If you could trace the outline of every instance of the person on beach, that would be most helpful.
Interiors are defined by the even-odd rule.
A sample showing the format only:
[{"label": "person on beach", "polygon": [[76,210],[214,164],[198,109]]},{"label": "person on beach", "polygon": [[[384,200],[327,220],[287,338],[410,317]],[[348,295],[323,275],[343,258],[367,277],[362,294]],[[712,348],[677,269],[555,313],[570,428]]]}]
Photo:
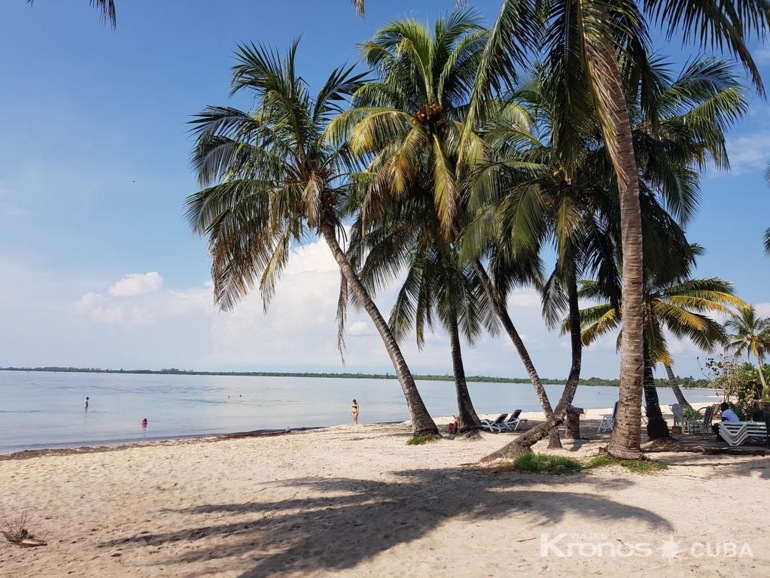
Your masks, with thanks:
[{"label": "person on beach", "polygon": [[[739,416],[730,408],[728,403],[722,402],[720,407],[721,409],[721,422],[739,422],[740,420]],[[716,435],[717,441],[723,441],[723,439],[719,433],[719,424],[712,424],[712,430]]]},{"label": "person on beach", "polygon": [[359,405],[355,398],[354,400],[353,398],[352,405],[352,414],[353,422],[354,424],[358,424],[359,409]]},{"label": "person on beach", "polygon": [[148,422],[147,418],[144,418],[141,423],[142,428],[145,429],[147,428]]},{"label": "person on beach", "polygon": [[85,399],[84,406],[85,410],[88,410],[89,406],[89,398],[88,395]]}]

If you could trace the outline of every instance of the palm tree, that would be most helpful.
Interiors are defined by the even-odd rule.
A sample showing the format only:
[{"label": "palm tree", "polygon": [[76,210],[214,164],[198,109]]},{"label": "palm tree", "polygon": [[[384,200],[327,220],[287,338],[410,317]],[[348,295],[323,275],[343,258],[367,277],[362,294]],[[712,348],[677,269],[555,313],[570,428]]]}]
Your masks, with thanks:
[{"label": "palm tree", "polygon": [[736,358],[744,354],[748,356],[754,355],[756,360],[762,385],[764,391],[767,386],[762,363],[763,356],[770,352],[770,318],[758,318],[754,306],[743,306],[725,322],[725,329],[734,332],[728,336],[729,342],[726,348],[733,351]]},{"label": "palm tree", "polygon": [[353,98],[354,107],[337,116],[328,126],[327,139],[338,146],[347,142],[352,152],[368,164],[358,178],[360,195],[350,201],[359,209],[351,246],[353,263],[363,265],[363,277],[374,290],[381,284],[380,277],[406,266],[408,275],[391,315],[391,326],[398,337],[404,335],[415,323],[420,347],[425,325],[431,326],[431,312],[436,311],[450,336],[462,429],[476,428],[481,424],[471,404],[461,359],[460,328],[471,341],[478,332],[478,323],[471,311],[480,303],[472,291],[477,282],[469,269],[458,266],[453,238],[459,227],[458,187],[455,166],[463,113],[487,33],[478,25],[478,14],[472,10],[459,10],[437,20],[432,31],[412,19],[395,20],[377,32],[372,39],[361,44],[363,59],[377,77],[357,90]]},{"label": "palm tree", "polygon": [[[705,279],[675,279],[662,283],[649,280],[645,289],[645,396],[648,408],[648,435],[652,440],[669,435],[658,406],[651,370],[660,362],[670,368],[672,361],[664,330],[668,331],[678,338],[688,338],[704,351],[713,351],[716,344],[727,344],[724,328],[706,313],[730,314],[730,307],[742,307],[746,304],[735,296],[732,284],[717,278]],[[622,318],[622,307],[618,308],[613,303],[605,303],[581,310],[582,340],[588,346],[601,336],[618,328]],[[586,299],[604,298],[603,292],[596,282],[585,281],[581,283],[580,296]]]},{"label": "palm tree", "polygon": [[[113,29],[116,27],[116,12],[114,0],[89,0],[91,5],[97,8],[101,13],[102,20],[109,22]],[[28,4],[33,4],[34,0],[27,0]]]},{"label": "palm tree", "polygon": [[348,175],[351,160],[348,148],[331,146],[321,138],[331,118],[342,111],[341,105],[361,86],[363,75],[352,75],[352,68],[334,70],[314,98],[295,69],[296,40],[284,58],[264,46],[239,46],[232,84],[232,93],[249,92],[255,99],[256,106],[249,113],[227,107],[207,107],[192,123],[197,142],[191,158],[203,190],[187,198],[187,216],[194,232],[208,237],[215,299],[220,308],[229,310],[257,283],[266,308],[274,294],[276,281],[287,264],[293,247],[318,234],[324,239],[341,271],[343,288],[349,289],[371,318],[385,344],[406,399],[415,433],[436,433],[437,429],[426,409],[398,345],[387,324],[347,259],[337,237],[343,232],[340,216],[352,186]]},{"label": "palm tree", "polygon": [[[618,269],[621,232],[617,224],[618,207],[613,174],[592,118],[576,119],[569,140],[554,138],[552,128],[559,101],[541,66],[535,68],[530,80],[518,87],[512,96],[532,118],[528,123],[490,122],[487,136],[493,149],[503,151],[479,171],[472,201],[477,218],[464,232],[472,251],[486,237],[498,235],[497,245],[536,251],[550,234],[556,243],[558,261],[556,270],[544,288],[544,311],[547,322],[554,322],[567,303],[564,290],[583,271],[597,275],[597,286],[610,292],[613,304],[619,305],[621,278]],[[708,154],[719,167],[727,163],[721,129],[745,110],[745,102],[729,65],[715,60],[692,62],[677,79],[671,78],[666,68],[655,62],[652,68],[656,82],[655,114],[644,114],[633,91],[627,90],[634,115],[634,141],[642,176],[645,228],[650,236],[649,251],[655,264],[678,270],[689,261],[689,247],[684,257],[671,249],[673,245],[687,245],[682,230],[655,200],[658,192],[682,221],[688,220],[698,202],[697,172],[691,166],[703,163]],[[561,161],[570,155],[579,161],[571,179],[567,179]],[[661,413],[654,399],[651,404]],[[510,453],[523,449],[511,447]]]},{"label": "palm tree", "polygon": [[[407,19],[394,22],[379,31],[372,40],[362,44],[363,59],[378,75],[378,81],[365,86],[357,92],[354,101],[357,107],[345,112],[330,124],[329,138],[337,142],[348,140],[354,152],[372,158],[368,168],[368,192],[361,202],[363,220],[372,219],[378,208],[387,205],[389,198],[406,196],[429,181],[432,191],[434,205],[444,243],[452,243],[466,219],[460,189],[461,176],[456,169],[460,139],[471,88],[486,40],[486,31],[479,26],[477,13],[472,10],[457,10],[436,22],[433,33],[415,21]],[[495,286],[479,262],[474,262],[474,270],[524,363],[546,414],[550,415],[551,409],[545,390],[524,346],[506,310],[504,283]],[[482,158],[486,145],[478,138],[467,139],[467,153],[474,158]],[[537,276],[537,263],[531,263],[511,277]]]},{"label": "palm tree", "polygon": [[[483,115],[483,104],[488,96],[516,79],[517,68],[523,67],[533,51],[543,46],[547,59],[548,77],[558,88],[563,101],[559,109],[561,115],[554,125],[555,138],[559,139],[570,133],[572,123],[589,115],[597,116],[608,154],[616,171],[622,231],[624,316],[621,358],[619,409],[609,448],[611,455],[623,458],[641,458],[641,385],[643,381],[644,286],[641,209],[639,204],[640,186],[633,145],[631,118],[625,98],[623,76],[627,74],[643,80],[647,77],[647,19],[660,25],[669,35],[680,34],[684,42],[697,41],[701,48],[727,50],[743,63],[760,92],[764,93],[761,77],[744,41],[754,32],[762,40],[770,27],[770,11],[765,0],[698,0],[686,3],[679,0],[643,0],[641,7],[631,0],[564,0],[549,2],[533,0],[505,0],[494,26],[478,73],[470,115],[471,120]],[[572,158],[565,160],[568,179],[572,176]]]}]

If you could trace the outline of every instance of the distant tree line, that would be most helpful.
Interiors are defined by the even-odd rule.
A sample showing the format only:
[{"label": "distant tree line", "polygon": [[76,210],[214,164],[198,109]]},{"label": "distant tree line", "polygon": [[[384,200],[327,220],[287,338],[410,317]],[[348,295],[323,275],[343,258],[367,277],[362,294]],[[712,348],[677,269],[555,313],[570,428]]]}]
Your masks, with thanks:
[{"label": "distant tree line", "polygon": [[[244,372],[233,371],[229,372],[181,370],[177,368],[170,368],[158,370],[140,369],[114,369],[47,366],[44,367],[0,367],[0,371],[27,371],[63,373],[132,374],[165,375],[237,376],[254,377],[288,377],[311,378],[366,379],[397,379],[394,374],[358,373],[289,372]],[[475,382],[529,384],[529,378],[518,378],[487,376],[468,376],[466,381]],[[697,379],[691,377],[675,377],[681,388],[702,388],[709,387],[711,383],[708,379]],[[619,379],[607,379],[595,377],[580,380],[580,385],[618,387]],[[454,377],[450,375],[429,374],[419,375],[415,374],[415,379],[423,381],[454,381]],[[543,378],[542,383],[547,384],[563,384],[565,380]]]}]

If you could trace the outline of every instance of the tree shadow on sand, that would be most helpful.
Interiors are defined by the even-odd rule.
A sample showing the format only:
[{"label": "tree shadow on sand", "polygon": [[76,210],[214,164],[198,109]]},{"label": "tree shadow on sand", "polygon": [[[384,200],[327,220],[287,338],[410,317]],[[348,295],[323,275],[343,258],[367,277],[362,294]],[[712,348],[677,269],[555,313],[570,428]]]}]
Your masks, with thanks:
[{"label": "tree shadow on sand", "polygon": [[[203,505],[183,510],[167,510],[189,516],[190,526],[177,531],[128,537],[103,543],[102,548],[124,547],[155,548],[176,543],[190,546],[194,541],[208,537],[219,538],[216,545],[204,544],[158,562],[165,564],[189,564],[215,560],[219,571],[241,572],[240,576],[252,578],[323,570],[333,572],[351,568],[395,546],[421,538],[453,517],[470,521],[496,519],[518,532],[546,529],[573,511],[595,522],[625,518],[657,529],[670,530],[671,526],[667,520],[643,508],[619,503],[608,497],[612,492],[633,485],[632,480],[601,478],[585,475],[555,477],[522,475],[506,472],[494,473],[469,469],[421,469],[399,472],[397,481],[387,482],[337,478],[309,478],[284,481],[279,486],[297,488],[296,498],[272,502],[251,502]],[[590,486],[590,492],[580,491],[586,486]]]}]

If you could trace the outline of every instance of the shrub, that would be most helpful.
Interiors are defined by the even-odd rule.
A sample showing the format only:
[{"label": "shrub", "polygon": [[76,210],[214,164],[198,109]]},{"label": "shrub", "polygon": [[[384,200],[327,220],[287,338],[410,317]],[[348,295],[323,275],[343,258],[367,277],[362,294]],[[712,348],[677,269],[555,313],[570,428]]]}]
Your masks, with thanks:
[{"label": "shrub", "polygon": [[572,474],[581,471],[581,464],[574,458],[546,454],[524,453],[516,456],[511,467],[516,471],[534,473],[557,474]]},{"label": "shrub", "polygon": [[415,434],[406,441],[407,445],[421,445],[427,442],[434,441],[442,439],[442,436],[438,434]]},{"label": "shrub", "polygon": [[612,457],[608,455],[600,455],[593,458],[586,464],[584,469],[588,470],[602,467],[615,466],[620,466],[625,468],[634,473],[641,474],[650,474],[667,469],[667,465],[661,462],[647,459],[643,460],[623,460]]}]

